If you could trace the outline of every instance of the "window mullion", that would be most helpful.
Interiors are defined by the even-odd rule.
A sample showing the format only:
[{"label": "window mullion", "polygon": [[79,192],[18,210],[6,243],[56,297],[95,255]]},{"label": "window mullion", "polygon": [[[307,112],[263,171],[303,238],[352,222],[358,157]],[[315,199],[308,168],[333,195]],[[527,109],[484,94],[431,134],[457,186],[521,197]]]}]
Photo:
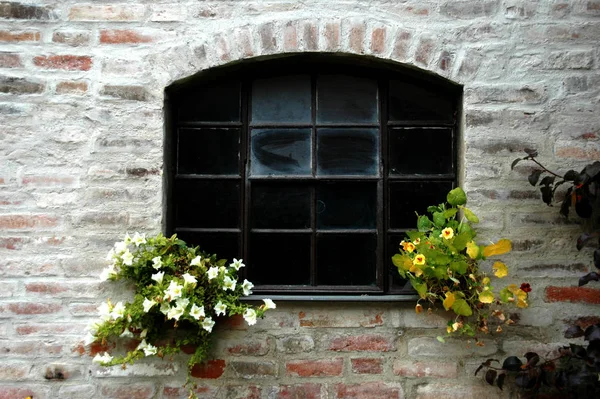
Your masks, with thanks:
[{"label": "window mullion", "polygon": [[[248,259],[249,253],[249,232],[250,228],[249,224],[250,218],[250,203],[251,181],[248,177],[249,172],[250,146],[249,115],[251,103],[251,96],[250,83],[249,79],[242,80],[241,95],[241,112],[242,124],[240,136],[240,173],[242,181],[241,206],[242,211],[240,217],[241,230],[240,245],[240,252],[243,259]],[[247,271],[245,268],[243,272],[244,277],[247,277]]]},{"label": "window mullion", "polygon": [[379,168],[381,177],[378,183],[377,208],[377,228],[378,234],[376,263],[377,277],[377,285],[382,288],[383,292],[387,293],[389,289],[388,276],[387,244],[388,214],[386,199],[387,199],[387,179],[386,166],[388,154],[387,148],[387,125],[388,103],[387,80],[381,78],[378,82],[379,90],[378,97],[380,132],[379,148],[380,160]]},{"label": "window mullion", "polygon": [[317,162],[316,157],[316,144],[317,140],[316,123],[316,74],[311,74],[311,123],[312,127],[311,132],[311,173],[313,178],[313,182],[311,190],[311,248],[310,283],[311,286],[316,286],[317,282],[317,249],[316,251],[317,241],[316,233],[317,227],[317,211],[316,176],[316,166]]}]

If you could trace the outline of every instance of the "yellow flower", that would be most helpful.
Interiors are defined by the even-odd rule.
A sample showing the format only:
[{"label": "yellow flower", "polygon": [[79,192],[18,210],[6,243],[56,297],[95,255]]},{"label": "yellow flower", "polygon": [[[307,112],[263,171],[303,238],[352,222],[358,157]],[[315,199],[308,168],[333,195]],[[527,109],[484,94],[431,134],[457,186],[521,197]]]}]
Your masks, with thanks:
[{"label": "yellow flower", "polygon": [[416,277],[422,276],[423,272],[420,268],[413,264],[410,268],[409,271],[415,274]]},{"label": "yellow flower", "polygon": [[418,314],[422,312],[423,310],[423,309],[422,305],[418,304],[415,307],[415,312]]},{"label": "yellow flower", "polygon": [[409,242],[404,245],[404,250],[410,253],[412,253],[416,248],[414,244],[410,242]]},{"label": "yellow flower", "polygon": [[425,255],[419,254],[417,255],[416,255],[413,261],[414,264],[417,265],[424,265],[426,261]]},{"label": "yellow flower", "polygon": [[443,229],[439,237],[442,237],[448,240],[453,238],[454,236],[454,232],[452,228],[448,227],[448,228]]},{"label": "yellow flower", "polygon": [[494,296],[492,292],[486,289],[487,290],[485,290],[479,294],[479,301],[483,303],[492,303],[494,300]]},{"label": "yellow flower", "polygon": [[479,253],[480,250],[478,245],[473,241],[471,241],[467,243],[467,253],[471,259],[475,259],[478,257]]},{"label": "yellow flower", "polygon": [[420,238],[416,238],[413,242],[413,244],[417,245],[420,244],[420,240],[421,242]]},{"label": "yellow flower", "polygon": [[508,271],[506,266],[504,263],[500,262],[495,262],[493,266],[493,270],[496,277],[501,278],[502,278],[508,275]]}]

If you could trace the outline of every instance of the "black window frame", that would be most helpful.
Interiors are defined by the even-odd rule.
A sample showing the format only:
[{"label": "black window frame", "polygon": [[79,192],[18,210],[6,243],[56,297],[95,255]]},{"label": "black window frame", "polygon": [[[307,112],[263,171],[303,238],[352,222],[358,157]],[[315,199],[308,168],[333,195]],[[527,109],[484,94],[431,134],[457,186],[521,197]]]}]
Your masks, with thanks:
[{"label": "black window frame", "polygon": [[[240,129],[240,145],[239,168],[241,189],[239,257],[246,259],[249,267],[253,267],[253,259],[248,259],[248,246],[250,238],[249,196],[253,179],[247,172],[250,147],[250,129],[260,127],[250,123],[251,80],[261,78],[269,78],[279,75],[310,74],[312,111],[311,120],[311,144],[314,157],[316,142],[316,130],[322,126],[316,123],[316,74],[346,74],[377,79],[378,91],[378,122],[369,126],[379,128],[379,173],[375,180],[377,184],[377,244],[376,285],[372,287],[364,286],[325,286],[267,285],[255,287],[254,292],[260,294],[299,296],[312,295],[331,295],[340,297],[409,295],[414,293],[409,284],[399,278],[389,256],[395,249],[389,240],[398,238],[411,227],[390,229],[390,182],[440,182],[451,188],[457,185],[459,173],[459,123],[462,110],[462,87],[443,78],[416,69],[365,57],[336,56],[327,54],[306,55],[293,55],[267,60],[249,60],[232,65],[210,69],[175,83],[165,89],[164,190],[165,217],[164,230],[167,235],[191,231],[208,232],[213,230],[200,228],[177,228],[175,216],[176,194],[173,188],[177,179],[195,179],[199,176],[181,176],[177,174],[177,130],[183,127],[228,127]],[[390,148],[387,141],[391,130],[412,128],[451,129],[452,172],[444,174],[416,174],[390,176],[386,171],[389,166]],[[223,81],[241,82],[240,123],[228,123],[178,122],[177,113],[180,103],[191,93],[195,93],[201,87]],[[390,115],[388,89],[391,80],[427,89],[452,99],[452,114],[446,121],[432,120],[388,121]],[[314,283],[317,251],[315,243],[316,226],[313,219],[311,238],[311,283]],[[286,182],[302,182],[308,179],[286,176]],[[360,181],[364,176],[348,176],[349,181]],[[298,124],[287,125],[279,123],[277,127],[298,127]],[[333,179],[310,177],[309,181],[329,180]],[[199,178],[209,181],[219,177],[205,176]],[[316,169],[316,160],[312,159],[312,171]],[[247,269],[242,269],[242,278],[246,277]],[[267,181],[274,178],[266,178],[261,181]],[[273,124],[260,124],[265,127]],[[354,128],[360,124],[351,124]],[[336,178],[339,182],[345,178]]]}]

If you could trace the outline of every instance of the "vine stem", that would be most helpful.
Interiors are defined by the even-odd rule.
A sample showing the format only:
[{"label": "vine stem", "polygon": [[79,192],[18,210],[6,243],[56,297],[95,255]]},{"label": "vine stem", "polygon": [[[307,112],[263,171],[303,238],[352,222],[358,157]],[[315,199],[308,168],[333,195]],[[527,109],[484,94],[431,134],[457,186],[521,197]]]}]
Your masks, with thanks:
[{"label": "vine stem", "polygon": [[528,158],[539,166],[546,172],[551,174],[559,178],[563,178],[564,177],[548,169],[533,157]]}]

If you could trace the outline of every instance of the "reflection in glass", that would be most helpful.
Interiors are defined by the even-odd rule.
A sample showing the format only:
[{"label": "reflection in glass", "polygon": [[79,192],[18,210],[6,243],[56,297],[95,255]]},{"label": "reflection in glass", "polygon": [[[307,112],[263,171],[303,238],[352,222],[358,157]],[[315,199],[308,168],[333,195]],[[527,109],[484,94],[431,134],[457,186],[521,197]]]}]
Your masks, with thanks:
[{"label": "reflection in glass", "polygon": [[283,174],[296,175],[311,175],[311,129],[253,129],[251,133],[251,174],[255,176],[258,175],[279,175]]},{"label": "reflection in glass", "polygon": [[378,175],[379,167],[378,129],[372,128],[365,129],[357,128],[324,128],[317,131],[317,174],[322,175]]},{"label": "reflection in glass", "polygon": [[320,75],[317,81],[317,122],[322,123],[378,123],[378,117],[377,84],[375,80],[344,75]]},{"label": "reflection in glass", "polygon": [[182,122],[189,122],[193,121],[206,122],[240,122],[240,116],[241,104],[240,97],[240,83],[235,81],[229,81],[219,85],[195,88],[194,91],[182,94],[178,103],[178,120]]},{"label": "reflection in glass", "polygon": [[416,227],[417,219],[416,212],[420,215],[427,215],[427,206],[436,205],[445,202],[447,193],[452,189],[452,182],[444,181],[429,181],[425,182],[398,182],[390,183],[389,191],[390,223],[390,228],[406,228],[413,229]]},{"label": "reflection in glass", "polygon": [[317,227],[320,229],[341,229],[339,228],[355,229],[376,228],[377,187],[376,183],[344,182],[328,182],[320,185],[317,190]]},{"label": "reflection in glass", "polygon": [[251,116],[253,124],[264,122],[307,123],[311,123],[311,83],[310,76],[306,75],[294,75],[264,79],[258,79],[253,82],[252,87],[252,109]]},{"label": "reflection in glass", "polygon": [[[256,285],[273,285],[277,284],[288,285],[310,285],[310,267],[311,239],[310,234],[255,233],[254,233],[250,236],[250,256],[247,269],[248,279]],[[253,263],[258,266],[253,268]]]},{"label": "reflection in glass", "polygon": [[453,122],[454,112],[455,107],[453,97],[439,90],[432,90],[426,87],[416,85],[400,81],[391,81],[389,92],[389,121],[412,121],[416,120]]},{"label": "reflection in glass", "polygon": [[234,258],[243,258],[239,249],[239,233],[214,232],[208,233],[191,232],[187,231],[182,231],[177,233],[178,238],[179,238],[186,242],[190,247],[199,246],[200,250],[212,255],[213,254],[217,254],[217,259],[226,259],[230,260]]},{"label": "reflection in glass", "polygon": [[174,194],[176,227],[222,228],[230,228],[239,227],[240,201],[240,185],[238,181],[190,180],[175,180]]},{"label": "reflection in glass", "polygon": [[376,285],[376,262],[377,236],[373,234],[319,234],[317,238],[317,284],[330,285]]},{"label": "reflection in glass", "polygon": [[178,152],[177,165],[179,174],[204,174],[239,175],[239,147],[240,133],[239,129],[202,128],[198,129],[181,128],[178,132]]},{"label": "reflection in glass", "polygon": [[453,163],[452,130],[448,128],[394,128],[389,130],[389,139],[388,141],[390,150],[389,171],[390,174],[444,174],[453,172]]},{"label": "reflection in glass", "polygon": [[261,185],[258,183],[252,183],[251,210],[251,228],[271,229],[280,228],[284,229],[305,228],[311,228],[311,189],[307,186],[303,186],[284,184]]}]

